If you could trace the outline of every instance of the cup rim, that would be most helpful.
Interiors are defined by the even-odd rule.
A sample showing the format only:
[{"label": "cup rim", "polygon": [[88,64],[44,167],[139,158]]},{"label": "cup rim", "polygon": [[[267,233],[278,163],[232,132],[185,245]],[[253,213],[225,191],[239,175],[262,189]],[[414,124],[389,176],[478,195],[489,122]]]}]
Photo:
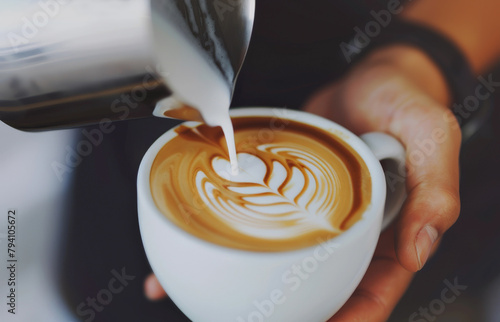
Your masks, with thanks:
[{"label": "cup rim", "polygon": [[[363,212],[362,217],[347,230],[327,240],[340,246],[345,243],[362,237],[378,221],[378,227],[381,226],[386,195],[386,185],[383,170],[378,159],[374,155],[368,146],[356,135],[342,126],[326,118],[310,113],[298,110],[292,110],[284,108],[268,107],[244,107],[230,110],[230,117],[256,116],[271,117],[279,117],[317,127],[335,135],[346,143],[358,153],[368,169],[371,180],[371,197],[367,209]],[[245,250],[222,245],[211,242],[191,234],[183,229],[167,218],[158,208],[153,199],[150,187],[150,176],[152,164],[161,148],[169,141],[178,135],[174,130],[181,125],[191,127],[199,126],[202,122],[187,121],[173,127],[159,137],[148,149],[141,161],[138,172],[137,183],[137,190],[138,198],[148,204],[148,209],[153,211],[148,216],[160,217],[160,222],[173,229],[187,238],[206,247],[234,253],[250,253],[264,255],[269,254],[273,256],[282,253],[307,253],[316,248],[320,243],[301,248],[282,251]],[[139,217],[144,216],[139,209]],[[382,214],[377,218],[378,213]],[[141,235],[143,230],[141,226]]]}]

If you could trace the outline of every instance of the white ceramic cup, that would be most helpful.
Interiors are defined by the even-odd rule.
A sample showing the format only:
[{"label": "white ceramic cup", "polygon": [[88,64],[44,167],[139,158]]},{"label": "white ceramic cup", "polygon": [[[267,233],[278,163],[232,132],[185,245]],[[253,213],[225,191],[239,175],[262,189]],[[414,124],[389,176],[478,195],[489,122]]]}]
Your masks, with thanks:
[{"label": "white ceramic cup", "polygon": [[[155,205],[150,188],[150,170],[156,155],[163,146],[177,134],[171,130],[161,136],[148,150],[141,163],[138,176],[138,207],[140,230],[146,253],[152,268],[159,281],[175,304],[193,321],[225,322],[230,321],[288,321],[326,321],[347,301],[365,273],[370,262],[381,231],[399,211],[406,195],[404,181],[398,181],[399,185],[390,189],[386,200],[386,182],[383,169],[379,160],[388,159],[389,171],[399,174],[398,169],[404,169],[405,152],[399,141],[383,133],[369,133],[359,137],[331,121],[306,112],[267,108],[244,108],[230,111],[232,116],[264,116],[285,118],[311,125],[334,133],[355,149],[365,162],[371,176],[372,184],[371,202],[359,221],[346,231],[334,238],[320,242],[315,246],[291,251],[275,252],[260,252],[239,250],[214,244],[191,235],[168,220]],[[188,122],[183,125],[194,126],[200,123]]]}]

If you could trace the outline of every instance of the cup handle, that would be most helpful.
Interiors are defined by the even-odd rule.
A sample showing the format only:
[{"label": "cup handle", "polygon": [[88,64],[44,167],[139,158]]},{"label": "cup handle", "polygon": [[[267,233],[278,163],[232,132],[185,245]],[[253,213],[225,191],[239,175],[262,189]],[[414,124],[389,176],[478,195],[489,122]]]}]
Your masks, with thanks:
[{"label": "cup handle", "polygon": [[405,150],[401,143],[392,136],[378,132],[372,132],[359,136],[368,146],[372,151],[376,158],[380,161],[383,168],[386,181],[387,192],[382,226],[382,230],[386,229],[394,219],[400,211],[407,195],[406,190],[405,154]]}]

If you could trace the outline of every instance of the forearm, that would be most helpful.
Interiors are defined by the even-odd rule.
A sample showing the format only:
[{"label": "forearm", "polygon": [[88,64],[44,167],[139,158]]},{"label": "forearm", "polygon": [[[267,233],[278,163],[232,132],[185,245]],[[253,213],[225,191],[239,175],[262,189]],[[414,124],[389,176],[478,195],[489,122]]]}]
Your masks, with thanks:
[{"label": "forearm", "polygon": [[447,36],[460,47],[472,65],[474,72],[478,74],[483,72],[493,64],[500,56],[500,19],[498,16],[500,13],[500,1],[492,0],[478,0],[474,1],[466,0],[413,0],[402,13],[404,19],[406,19],[424,24],[442,33]]}]

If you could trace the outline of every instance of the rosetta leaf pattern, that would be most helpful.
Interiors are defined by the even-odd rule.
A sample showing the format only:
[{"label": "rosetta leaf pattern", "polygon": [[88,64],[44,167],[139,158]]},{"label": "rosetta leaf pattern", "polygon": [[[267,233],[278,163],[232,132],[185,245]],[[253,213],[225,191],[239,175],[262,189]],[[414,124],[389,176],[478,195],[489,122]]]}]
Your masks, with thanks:
[{"label": "rosetta leaf pattern", "polygon": [[289,238],[302,235],[315,230],[323,230],[339,233],[339,229],[332,224],[331,217],[339,203],[338,198],[334,198],[336,189],[340,186],[334,167],[312,154],[296,149],[269,144],[259,147],[261,152],[276,156],[272,162],[267,163],[256,155],[245,153],[238,153],[238,162],[240,166],[240,171],[238,175],[232,175],[229,161],[221,157],[215,158],[212,163],[213,168],[219,177],[224,179],[224,185],[219,185],[210,180],[208,175],[201,171],[196,174],[196,182],[203,202],[227,224],[241,233],[254,237],[272,239]]}]

